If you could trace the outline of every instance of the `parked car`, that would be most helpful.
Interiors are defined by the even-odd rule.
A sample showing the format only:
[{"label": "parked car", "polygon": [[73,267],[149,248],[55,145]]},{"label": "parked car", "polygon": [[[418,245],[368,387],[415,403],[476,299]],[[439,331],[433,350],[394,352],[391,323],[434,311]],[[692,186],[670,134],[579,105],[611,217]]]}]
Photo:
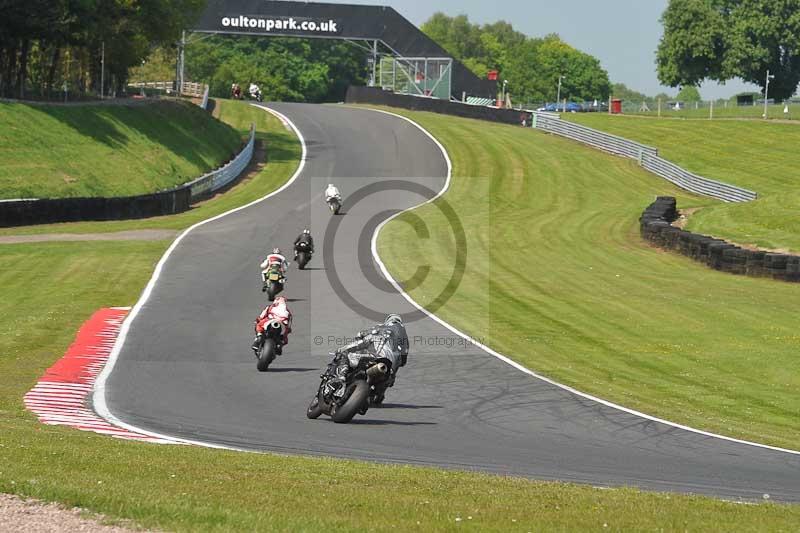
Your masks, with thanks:
[{"label": "parked car", "polygon": [[578,103],[574,102],[567,102],[566,105],[562,102],[563,103],[549,103],[544,106],[537,109],[537,111],[554,112],[570,112],[574,113],[579,112],[584,112],[585,110],[584,106]]}]

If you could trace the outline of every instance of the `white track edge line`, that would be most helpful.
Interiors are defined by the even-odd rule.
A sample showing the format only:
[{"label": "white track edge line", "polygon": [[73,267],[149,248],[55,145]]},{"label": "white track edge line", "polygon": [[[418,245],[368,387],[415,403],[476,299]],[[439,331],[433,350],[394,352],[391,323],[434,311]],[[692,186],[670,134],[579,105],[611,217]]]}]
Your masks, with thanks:
[{"label": "white track edge line", "polygon": [[164,265],[179,243],[193,230],[205,224],[250,207],[278,194],[290,186],[300,175],[304,169],[307,157],[307,147],[304,137],[295,124],[284,115],[266,106],[251,104],[255,107],[269,112],[284,124],[288,124],[294,132],[300,142],[302,150],[300,163],[291,178],[279,188],[260,198],[241,206],[196,223],[185,230],[175,239],[159,261],[150,280],[138,300],[124,320],[114,345],[103,370],[97,378],[92,395],[92,404],[96,413],[102,418],[116,426],[134,432],[175,443],[188,444],[212,448],[240,451],[250,451],[241,448],[182,438],[159,433],[141,428],[123,421],[111,412],[106,401],[107,381],[113,371],[131,325],[141,309],[148,300],[159,278]]},{"label": "white track edge line", "polygon": [[507,364],[528,375],[581,397],[620,411],[645,419],[697,434],[740,444],[796,455],[800,455],[800,451],[739,439],[709,432],[663,419],[634,410],[589,394],[541,375],[529,369],[474,339],[425,309],[414,301],[409,294],[405,292],[391,275],[379,255],[377,249],[377,240],[380,230],[390,221],[406,212],[413,210],[433,202],[444,194],[449,188],[452,177],[452,165],[449,155],[443,145],[429,132],[419,124],[407,117],[383,110],[359,107],[359,108],[390,115],[406,121],[416,127],[431,139],[440,150],[447,164],[447,173],[445,185],[437,195],[422,203],[397,213],[393,215],[378,225],[371,239],[371,249],[373,257],[380,268],[384,276],[402,295],[409,303],[435,321],[460,337]]}]

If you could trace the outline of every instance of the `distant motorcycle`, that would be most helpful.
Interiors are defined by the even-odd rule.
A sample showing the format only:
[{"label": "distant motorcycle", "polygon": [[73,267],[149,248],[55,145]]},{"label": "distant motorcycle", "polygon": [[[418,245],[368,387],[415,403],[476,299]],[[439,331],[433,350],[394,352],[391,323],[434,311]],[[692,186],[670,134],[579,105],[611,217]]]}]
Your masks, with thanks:
[{"label": "distant motorcycle", "polygon": [[259,102],[263,102],[263,99],[262,92],[259,90],[254,92],[249,93],[251,98]]},{"label": "distant motorcycle", "polygon": [[335,423],[349,423],[356,414],[365,415],[370,405],[370,396],[375,397],[377,390],[383,391],[390,376],[391,363],[388,359],[378,358],[365,354],[353,353],[336,357],[321,378],[320,385],[307,410],[307,417],[314,420],[323,414],[329,415]]},{"label": "distant motorcycle", "polygon": [[278,265],[272,265],[266,271],[262,273],[263,279],[262,292],[267,292],[270,301],[274,300],[275,296],[283,290],[285,283],[285,276]]},{"label": "distant motorcycle", "polygon": [[256,353],[257,363],[257,369],[262,372],[265,372],[276,357],[282,353],[282,344],[284,336],[284,328],[286,327],[280,320],[271,320],[264,328],[264,333],[260,336],[261,342]]},{"label": "distant motorcycle", "polygon": [[297,263],[300,270],[303,270],[312,257],[312,251],[309,243],[302,241],[297,243],[295,250],[296,253],[295,260]]}]

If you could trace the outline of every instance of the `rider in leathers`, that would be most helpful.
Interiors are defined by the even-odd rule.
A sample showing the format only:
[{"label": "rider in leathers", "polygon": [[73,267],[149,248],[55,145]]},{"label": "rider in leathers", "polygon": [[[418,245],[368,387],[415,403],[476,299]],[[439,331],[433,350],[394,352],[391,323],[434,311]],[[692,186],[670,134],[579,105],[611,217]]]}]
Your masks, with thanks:
[{"label": "rider in leathers", "polygon": [[[336,368],[348,365],[347,354],[354,353],[369,355],[376,358],[384,358],[391,362],[390,376],[386,385],[387,388],[393,386],[398,369],[406,364],[409,348],[408,337],[401,318],[398,314],[389,314],[383,323],[361,331],[355,336],[355,341],[337,350],[333,361],[329,364],[328,371],[333,375],[337,375]],[[339,376],[347,374],[339,372]]]},{"label": "rider in leathers", "polygon": [[313,255],[314,249],[314,242],[309,229],[306,228],[294,241],[294,257],[296,260],[298,253],[298,244],[302,242],[307,243],[309,253]]}]

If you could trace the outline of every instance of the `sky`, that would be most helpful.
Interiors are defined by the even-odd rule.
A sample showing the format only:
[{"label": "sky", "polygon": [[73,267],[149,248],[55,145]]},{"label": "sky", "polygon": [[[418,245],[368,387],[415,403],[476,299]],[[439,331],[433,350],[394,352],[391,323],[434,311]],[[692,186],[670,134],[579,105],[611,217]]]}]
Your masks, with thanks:
[{"label": "sky", "polygon": [[[569,44],[598,58],[609,74],[612,83],[624,83],[630,88],[652,96],[663,91],[671,95],[677,94],[677,90],[659,85],[655,64],[655,54],[663,29],[659,20],[669,0],[583,0],[560,1],[524,0],[377,0],[321,0],[326,2],[391,6],[417,26],[426,21],[433,13],[440,11],[450,16],[466,14],[473,23],[485,24],[501,20],[509,21],[516,30],[532,37],[540,37],[550,33],[557,33]],[[699,89],[704,99],[728,97],[745,90],[759,90],[757,86],[743,83],[739,80],[731,80],[725,86],[714,82],[706,83]]]}]

